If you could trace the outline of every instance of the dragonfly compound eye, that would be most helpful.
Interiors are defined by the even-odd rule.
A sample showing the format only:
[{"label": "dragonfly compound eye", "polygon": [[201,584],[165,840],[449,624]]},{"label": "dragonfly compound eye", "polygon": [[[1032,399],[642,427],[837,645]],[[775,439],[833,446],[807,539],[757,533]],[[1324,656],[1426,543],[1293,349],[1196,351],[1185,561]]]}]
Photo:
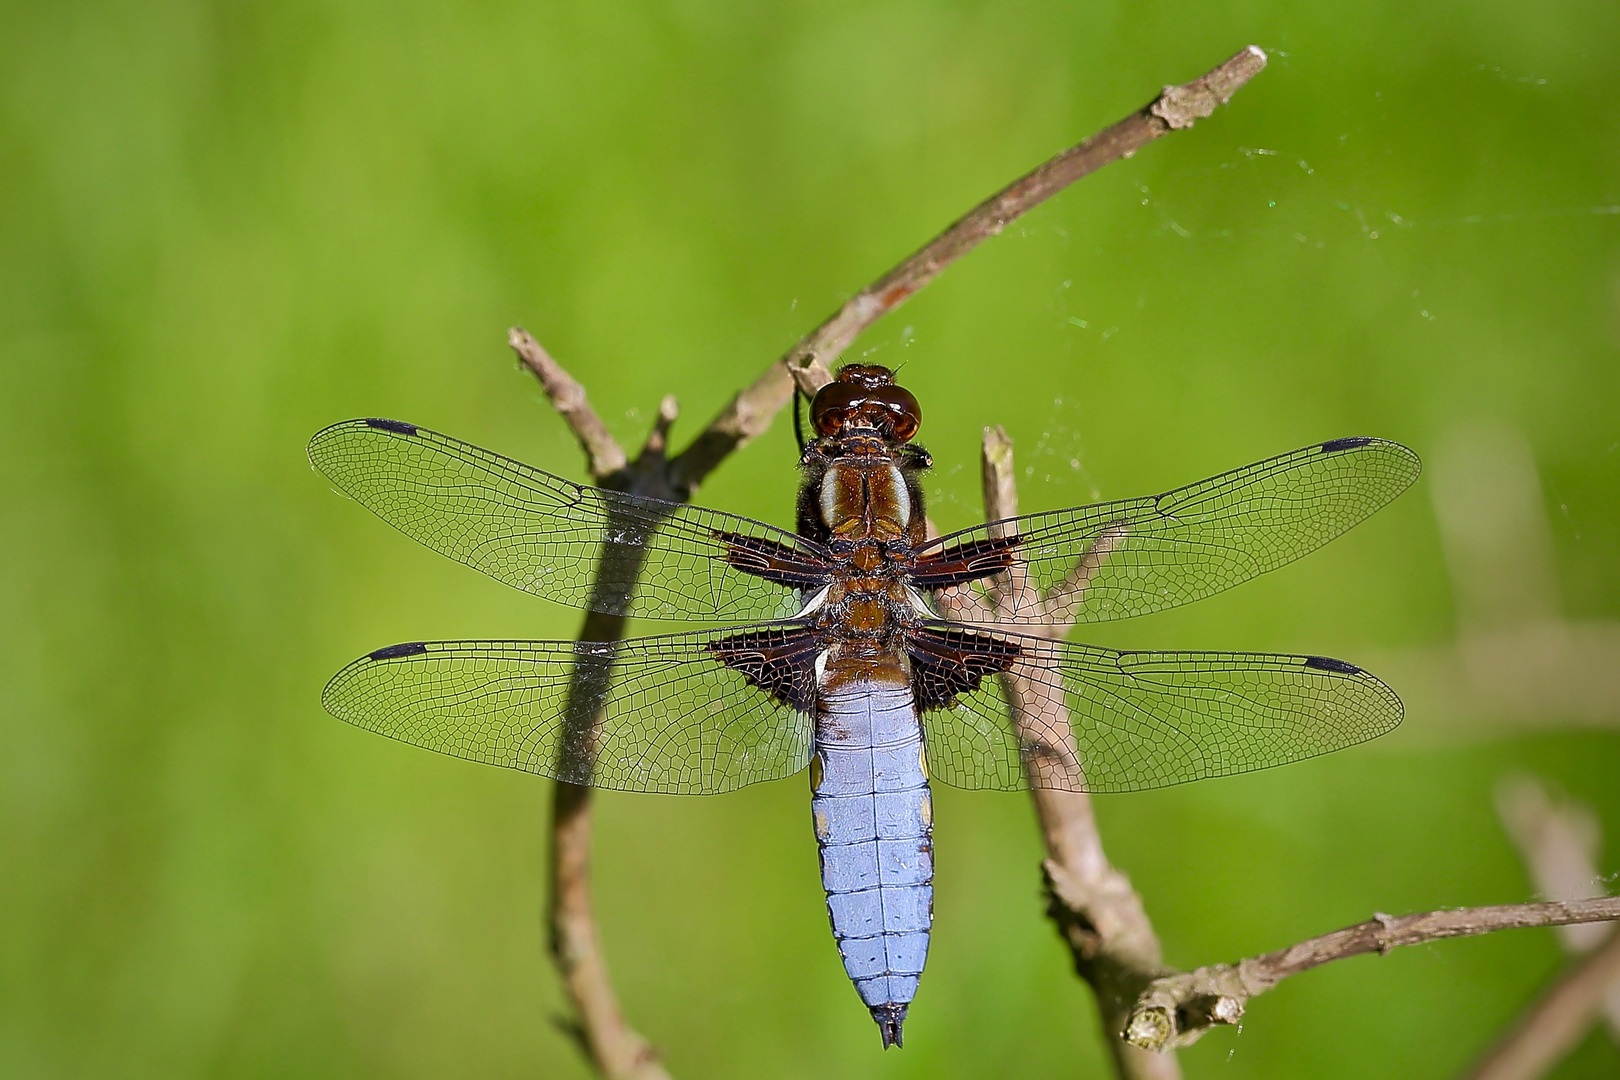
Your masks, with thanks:
[{"label": "dragonfly compound eye", "polygon": [[890,382],[877,382],[876,377],[865,375],[870,370],[881,371],[884,378],[893,379],[886,369],[874,369],[866,365],[850,365],[840,371],[838,380],[824,386],[811,402],[811,418],[817,432],[824,437],[836,434],[847,424],[858,423],[875,428],[888,437],[901,442],[909,441],[917,432],[921,419],[920,407],[911,392]]}]

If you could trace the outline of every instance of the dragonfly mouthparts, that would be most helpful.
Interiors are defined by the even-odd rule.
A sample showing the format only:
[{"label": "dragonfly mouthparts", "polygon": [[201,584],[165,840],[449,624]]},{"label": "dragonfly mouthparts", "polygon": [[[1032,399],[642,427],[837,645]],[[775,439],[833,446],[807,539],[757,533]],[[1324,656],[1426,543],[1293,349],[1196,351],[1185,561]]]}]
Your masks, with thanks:
[{"label": "dragonfly mouthparts", "polygon": [[902,1026],[908,1010],[908,1004],[888,1004],[872,1007],[870,1011],[879,1028],[885,1050],[892,1046],[903,1047],[902,1034]]}]

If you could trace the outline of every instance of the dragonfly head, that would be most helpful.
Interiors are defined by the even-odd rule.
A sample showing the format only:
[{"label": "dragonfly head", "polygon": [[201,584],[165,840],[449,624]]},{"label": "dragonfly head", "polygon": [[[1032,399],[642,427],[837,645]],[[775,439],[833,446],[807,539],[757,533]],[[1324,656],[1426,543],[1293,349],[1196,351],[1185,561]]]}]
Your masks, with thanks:
[{"label": "dragonfly head", "polygon": [[874,429],[891,441],[903,443],[911,441],[920,426],[921,410],[916,398],[908,391],[895,384],[892,371],[880,365],[848,364],[839,369],[834,380],[817,393],[811,404],[811,419],[818,433],[824,437],[836,435],[850,428]]}]

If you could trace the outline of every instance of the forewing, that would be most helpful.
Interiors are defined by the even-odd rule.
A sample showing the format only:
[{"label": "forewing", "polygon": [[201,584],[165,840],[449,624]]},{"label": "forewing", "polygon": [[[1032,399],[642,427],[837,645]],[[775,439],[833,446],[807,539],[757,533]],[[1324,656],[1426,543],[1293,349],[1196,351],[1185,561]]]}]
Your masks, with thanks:
[{"label": "forewing", "polygon": [[[386,647],[353,662],[332,678],[322,695],[323,705],[337,718],[407,743],[451,755],[605,789],[708,795],[790,775],[808,764],[812,724],[806,717],[716,658],[736,636],[730,630],[636,639],[619,643],[491,641],[425,642]],[[791,640],[793,628],[749,627],[752,644],[771,634]]]},{"label": "forewing", "polygon": [[[1020,659],[1005,676],[987,678],[947,706],[924,713],[930,772],[944,783],[965,788],[1015,789],[1029,785],[1021,758],[1026,748],[1038,769],[1038,786],[1104,792],[1143,790],[1272,767],[1341,749],[1385,734],[1400,724],[1403,705],[1385,684],[1356,666],[1326,657],[1210,652],[1121,652],[1029,636],[990,632],[990,636],[1020,649]],[[1010,704],[1019,701],[1024,726],[1015,728]]]},{"label": "forewing", "polygon": [[[816,584],[821,554],[795,535],[749,518],[581,485],[443,435],[399,421],[353,420],[321,430],[309,443],[309,460],[338,488],[402,532],[441,553],[519,589],[575,607],[655,618],[749,621],[784,617],[796,609],[796,589]],[[727,557],[756,563],[756,573],[744,572]]]},{"label": "forewing", "polygon": [[[1019,555],[1026,562],[1031,585],[999,622],[1054,625],[1122,619],[1185,604],[1217,593],[1303,556],[1345,532],[1399,495],[1418,477],[1422,465],[1411,449],[1379,438],[1347,438],[1311,446],[1156,496],[1037,514],[967,529],[938,539],[920,552],[918,583],[935,588],[991,573]],[[929,580],[930,563],[938,570]]]}]

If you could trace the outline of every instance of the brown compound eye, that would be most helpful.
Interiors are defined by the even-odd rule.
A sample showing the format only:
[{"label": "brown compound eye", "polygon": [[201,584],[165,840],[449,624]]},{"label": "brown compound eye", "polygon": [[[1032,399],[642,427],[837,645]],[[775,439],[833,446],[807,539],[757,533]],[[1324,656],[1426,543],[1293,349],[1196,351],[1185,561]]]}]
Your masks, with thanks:
[{"label": "brown compound eye", "polygon": [[811,404],[811,420],[818,433],[825,437],[835,435],[847,424],[858,420],[877,429],[896,441],[907,442],[917,433],[921,419],[920,407],[911,392],[893,384],[861,385],[852,380],[845,381],[845,373],[841,371],[839,380],[826,385],[816,395]]},{"label": "brown compound eye", "polygon": [[833,435],[847,422],[852,408],[866,397],[867,391],[862,387],[846,382],[834,381],[824,386],[815,396],[811,403],[810,412],[812,423],[818,433],[824,437]]},{"label": "brown compound eye", "polygon": [[915,436],[920,426],[921,418],[920,407],[915,397],[908,391],[896,385],[888,385],[870,392],[869,402],[884,409],[887,431],[897,441],[906,442]]}]

